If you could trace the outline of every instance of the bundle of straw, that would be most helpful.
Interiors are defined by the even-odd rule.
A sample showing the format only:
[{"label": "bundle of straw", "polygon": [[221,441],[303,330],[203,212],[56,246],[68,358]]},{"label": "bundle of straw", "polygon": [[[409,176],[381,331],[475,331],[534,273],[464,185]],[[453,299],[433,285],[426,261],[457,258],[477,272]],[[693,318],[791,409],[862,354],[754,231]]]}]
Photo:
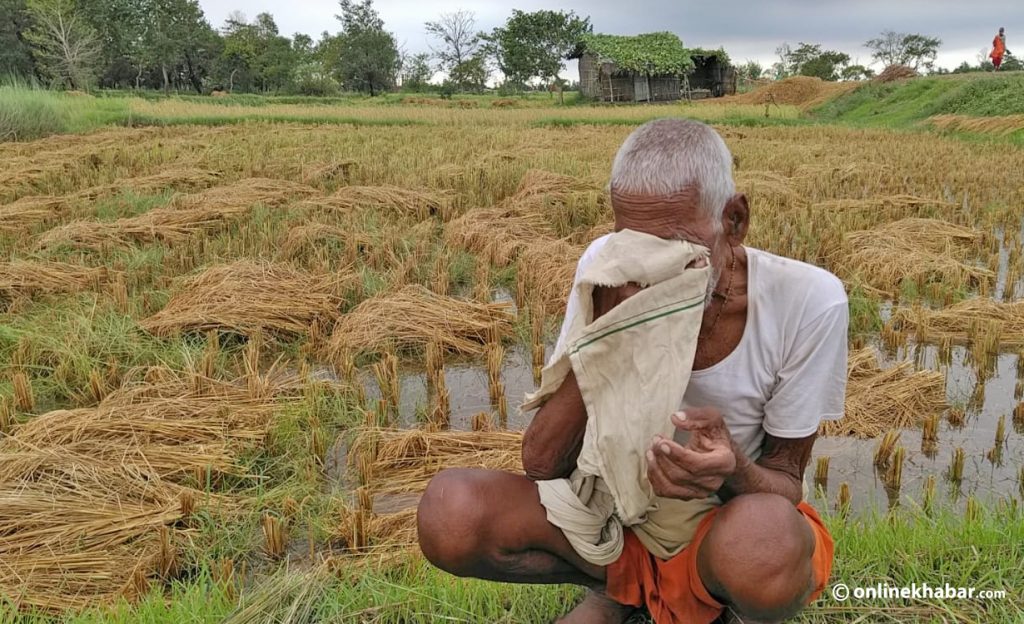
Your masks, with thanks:
[{"label": "bundle of straw", "polygon": [[499,267],[509,266],[523,248],[535,241],[554,239],[555,232],[551,224],[543,215],[532,212],[526,212],[514,207],[496,207],[471,210],[462,216],[448,223],[445,227],[445,239],[448,244],[465,250],[485,258],[493,265]]},{"label": "bundle of straw", "polygon": [[350,159],[343,159],[305,165],[301,177],[303,183],[320,187],[332,184],[347,182],[351,176],[353,168],[357,165],[357,161]]},{"label": "bundle of straw", "polygon": [[249,178],[224,186],[216,187],[200,193],[176,196],[168,207],[154,209],[139,216],[108,222],[78,221],[52,229],[39,238],[36,248],[47,248],[64,244],[82,248],[100,248],[104,246],[127,246],[135,242],[144,243],[155,242],[178,243],[195,234],[215,230],[246,214],[256,205],[281,206],[295,198],[307,197],[316,193],[315,189],[297,183],[261,178]]},{"label": "bundle of straw", "polygon": [[140,323],[143,328],[157,335],[167,335],[183,331],[200,331],[214,329],[225,329],[248,335],[266,330],[283,334],[299,334],[307,332],[312,324],[320,320],[332,322],[338,318],[345,290],[355,282],[351,274],[317,275],[286,266],[248,261],[213,267],[186,282],[163,310]]},{"label": "bundle of straw", "polygon": [[193,208],[204,207],[214,209],[232,209],[240,207],[249,208],[258,205],[273,207],[279,207],[296,200],[308,198],[319,193],[316,189],[301,183],[278,179],[257,177],[242,179],[227,185],[214,187],[200,193],[179,195],[174,198],[172,205],[181,208]]},{"label": "bundle of straw", "polygon": [[945,393],[945,379],[942,374],[932,371],[914,371],[912,362],[902,362],[893,367],[882,370],[878,364],[878,353],[872,346],[851,353],[848,364],[848,376],[845,413],[841,420],[824,422],[821,427],[821,435],[841,435],[862,438],[873,438],[890,429],[916,427],[932,415],[941,412],[947,407]]},{"label": "bundle of straw", "polygon": [[306,248],[311,247],[319,243],[334,240],[346,242],[350,240],[355,233],[350,229],[322,223],[313,222],[290,228],[281,248],[281,253],[284,258],[298,258]]},{"label": "bundle of straw", "polygon": [[[89,607],[121,598],[135,599],[145,593],[149,577],[167,577],[175,569],[172,528],[189,518],[199,504],[214,511],[229,512],[238,504],[232,498],[189,487],[198,474],[247,474],[237,460],[240,452],[261,442],[282,396],[298,396],[298,381],[274,368],[257,384],[246,378],[230,381],[198,379],[198,374],[151,368],[145,377],[150,381],[133,381],[106,396],[96,408],[51,412],[19,426],[0,442],[0,586],[22,606],[51,612]],[[251,393],[254,386],[262,388],[260,394]]]},{"label": "bundle of straw", "polygon": [[930,281],[975,285],[993,280],[995,275],[986,268],[972,265],[966,261],[967,254],[982,241],[984,235],[972,229],[933,219],[908,218],[869,230],[848,233],[845,237],[845,244],[832,259],[838,273],[846,279],[856,278],[876,289],[893,295],[897,294],[904,279],[923,283]]},{"label": "bundle of straw", "polygon": [[527,300],[519,304],[534,303],[539,304],[547,314],[556,315],[564,314],[566,303],[574,278],[578,261],[585,249],[561,240],[548,240],[530,244],[524,247],[518,258],[517,279],[523,282],[522,291]]},{"label": "bundle of straw", "polygon": [[736,186],[749,195],[754,202],[759,206],[763,204],[778,207],[784,207],[801,206],[805,204],[803,197],[792,178],[771,171],[755,170],[742,170],[736,173]]},{"label": "bundle of straw", "polygon": [[473,355],[481,354],[491,332],[499,336],[507,336],[511,331],[512,317],[507,304],[474,302],[439,295],[419,285],[408,285],[394,292],[383,294],[366,300],[340,319],[335,327],[328,346],[329,353],[334,360],[347,353],[381,352],[390,346],[398,351],[421,348],[432,342],[437,342],[446,350],[458,353]]},{"label": "bundle of straw", "polygon": [[8,263],[0,263],[0,300],[13,298],[17,296],[32,296],[38,294],[69,293],[77,292],[101,285],[109,276],[109,271],[104,267],[88,267],[75,264],[49,261],[34,261],[16,260]]},{"label": "bundle of straw", "polygon": [[55,196],[28,196],[0,207],[0,233],[17,233],[29,230],[39,224],[54,220],[59,216],[61,209],[65,207],[67,202],[66,198]]},{"label": "bundle of straw", "polygon": [[187,191],[202,189],[216,184],[222,177],[221,172],[189,168],[175,169],[171,168],[152,175],[117,180],[110,184],[91,187],[76,193],[73,198],[83,200],[93,200],[117,194],[124,191],[129,191],[140,194],[151,194],[171,189]]},{"label": "bundle of straw", "polygon": [[387,211],[402,216],[422,220],[434,216],[447,217],[453,204],[453,196],[449,193],[435,190],[421,189],[409,189],[392,186],[347,186],[341,188],[332,195],[304,202],[303,207],[324,211],[336,211],[347,212],[359,210]]},{"label": "bundle of straw", "polygon": [[565,175],[543,170],[534,169],[526,171],[515,194],[505,201],[512,203],[522,201],[529,197],[538,195],[559,194],[569,193],[575,191],[582,191],[591,190],[594,185],[589,181],[580,179]]},{"label": "bundle of straw", "polygon": [[987,340],[996,342],[993,346],[999,349],[1024,346],[1024,301],[1002,302],[986,298],[972,298],[942,309],[928,309],[920,307],[900,307],[893,312],[892,326],[913,331],[918,341],[939,342],[946,340],[959,344],[980,340],[995,329],[995,336],[988,336]]}]

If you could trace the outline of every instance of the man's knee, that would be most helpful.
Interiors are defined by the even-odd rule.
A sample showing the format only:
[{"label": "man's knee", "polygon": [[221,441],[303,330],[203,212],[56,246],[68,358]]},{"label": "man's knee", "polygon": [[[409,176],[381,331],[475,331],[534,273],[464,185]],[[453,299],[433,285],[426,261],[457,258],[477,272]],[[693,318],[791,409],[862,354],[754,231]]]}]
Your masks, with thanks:
[{"label": "man's knee", "polygon": [[487,522],[480,471],[461,469],[447,469],[436,475],[429,483],[420,501],[417,513],[418,540],[423,554],[432,564],[450,573],[461,576],[471,575],[472,571],[482,554]]},{"label": "man's knee", "polygon": [[698,559],[701,576],[709,590],[749,617],[762,620],[775,621],[790,617],[802,608],[814,586],[812,559],[815,543],[813,532],[803,516],[790,501],[780,496],[768,494],[755,494],[736,497],[720,510],[711,529],[701,544]]}]

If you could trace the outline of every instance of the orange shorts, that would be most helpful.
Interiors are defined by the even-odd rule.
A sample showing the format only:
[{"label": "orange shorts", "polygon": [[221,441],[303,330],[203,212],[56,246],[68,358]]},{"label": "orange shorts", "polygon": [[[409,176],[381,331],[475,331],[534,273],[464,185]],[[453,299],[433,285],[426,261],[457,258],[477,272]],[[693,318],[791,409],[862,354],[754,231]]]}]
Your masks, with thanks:
[{"label": "orange shorts", "polygon": [[[700,544],[710,529],[719,508],[714,508],[702,519],[690,544],[670,560],[659,559],[649,553],[632,531],[625,531],[625,545],[621,557],[606,569],[606,594],[621,604],[639,607],[646,605],[656,624],[707,624],[714,621],[724,611],[724,606],[712,597],[704,586],[698,574],[697,555]],[[809,602],[815,601],[825,588],[831,572],[834,550],[833,540],[814,508],[802,501],[797,508],[805,517],[815,536],[815,549],[812,563],[817,583]]]}]

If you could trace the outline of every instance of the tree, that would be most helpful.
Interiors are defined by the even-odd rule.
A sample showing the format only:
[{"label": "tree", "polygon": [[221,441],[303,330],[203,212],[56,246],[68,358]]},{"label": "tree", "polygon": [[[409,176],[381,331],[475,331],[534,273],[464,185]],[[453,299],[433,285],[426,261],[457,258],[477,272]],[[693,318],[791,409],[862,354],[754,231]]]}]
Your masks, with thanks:
[{"label": "tree", "polygon": [[312,38],[308,35],[301,33],[295,33],[292,38],[292,48],[296,55],[297,59],[301,62],[308,62],[314,54],[314,44]]},{"label": "tree", "polygon": [[850,57],[845,53],[833,50],[822,50],[821,44],[812,44],[800,42],[796,49],[791,48],[788,43],[783,43],[776,51],[781,60],[773,66],[773,72],[777,79],[797,75],[818,77],[824,80],[834,81],[840,78],[844,69],[850,63]]},{"label": "tree", "polygon": [[486,87],[486,83],[490,75],[490,69],[488,68],[486,55],[479,53],[466,59],[453,68],[450,73],[450,79],[457,86],[462,89],[467,89],[480,94]]},{"label": "tree", "polygon": [[79,15],[72,0],[31,0],[27,6],[33,20],[32,26],[24,35],[32,47],[34,57],[42,74],[54,82],[75,89],[86,89],[94,83],[102,51],[98,36]]},{"label": "tree", "polygon": [[864,46],[872,51],[872,58],[886,66],[895,65],[904,65],[912,68],[916,71],[923,69],[932,70],[942,41],[938,38],[918,34],[898,33],[892,30],[887,30],[882,32],[880,36],[866,41]]},{"label": "tree", "polygon": [[849,55],[836,51],[824,51],[817,55],[808,59],[801,65],[799,73],[804,76],[816,77],[828,81],[838,81],[843,71],[850,61]]},{"label": "tree", "polygon": [[406,58],[401,70],[402,80],[402,86],[403,90],[417,92],[425,90],[434,72],[430,63],[431,56],[427,53],[419,53]]},{"label": "tree", "polygon": [[589,19],[577,17],[574,12],[542,10],[530,13],[514,9],[504,26],[496,28],[488,35],[483,35],[488,53],[495,58],[498,67],[506,77],[507,81],[514,84],[525,84],[536,78],[547,83],[554,79],[563,68],[563,60],[574,51],[584,34],[593,32]]},{"label": "tree", "polygon": [[336,16],[342,24],[342,31],[338,36],[336,51],[340,56],[336,59],[339,76],[346,88],[375,95],[393,86],[399,67],[398,52],[394,36],[385,30],[383,21],[373,6],[373,0],[364,0],[357,2],[350,0],[340,0],[341,14]]},{"label": "tree", "polygon": [[756,61],[750,60],[736,67],[736,72],[739,78],[749,80],[758,80],[764,75],[765,70],[761,64]]},{"label": "tree", "polygon": [[5,16],[0,21],[0,75],[11,75],[26,78],[36,77],[37,73],[31,47],[24,34],[30,30],[32,23],[32,17],[25,0],[0,0],[0,15]]},{"label": "tree", "polygon": [[82,17],[96,33],[100,40],[102,49],[99,81],[101,86],[110,87],[137,85],[144,69],[143,46],[143,25],[147,18],[145,2],[138,0],[76,0],[78,11]]},{"label": "tree", "polygon": [[202,91],[203,80],[209,73],[216,55],[220,50],[220,42],[215,32],[206,20],[197,0],[141,0],[144,4],[146,17],[143,30],[144,51],[147,62],[159,70],[162,88],[166,91],[171,89],[172,82],[177,86],[182,80],[198,92]]},{"label": "tree", "polygon": [[[297,35],[295,42],[281,36],[273,16],[268,13],[261,13],[250,23],[243,14],[237,12],[230,14],[222,29],[224,45],[218,64],[218,76],[222,82],[226,81],[230,91],[237,87],[243,90],[277,91],[288,90],[293,86],[296,69],[300,63],[312,61],[312,39],[304,35]],[[315,79],[316,68],[306,68],[304,80]]]},{"label": "tree", "polygon": [[845,81],[856,81],[871,79],[875,74],[874,70],[859,64],[845,66],[841,72],[841,79]]},{"label": "tree", "polygon": [[458,70],[461,75],[466,75],[470,66],[464,65],[475,57],[481,46],[481,34],[475,31],[475,16],[472,12],[460,10],[452,13],[442,13],[437,21],[425,23],[426,33],[441,43],[432,49],[439,62],[440,70],[448,73],[457,85],[464,86],[453,74]]}]

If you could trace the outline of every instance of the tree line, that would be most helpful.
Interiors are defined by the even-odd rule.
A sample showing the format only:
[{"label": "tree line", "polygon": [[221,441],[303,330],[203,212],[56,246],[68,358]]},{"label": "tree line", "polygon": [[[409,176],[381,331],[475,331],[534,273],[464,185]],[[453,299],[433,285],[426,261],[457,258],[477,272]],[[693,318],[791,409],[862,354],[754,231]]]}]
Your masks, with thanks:
[{"label": "tree line", "polygon": [[397,42],[370,0],[339,0],[336,32],[324,31],[317,40],[306,34],[282,35],[271,13],[260,13],[251,19],[234,11],[218,29],[210,24],[196,0],[0,0],[0,74],[67,89],[124,88],[206,92],[217,91],[330,95],[344,90],[376,94],[394,89],[398,83],[409,91],[437,88],[429,83],[437,71],[447,75],[443,91],[482,91],[496,69],[503,73],[506,85],[519,89],[530,83],[556,81],[564,61],[584,33],[592,31],[589,18],[562,11],[514,11],[503,25],[488,32],[478,31],[473,13],[466,11],[446,12],[423,26],[432,43],[430,53],[408,54]]},{"label": "tree line", "polygon": [[[478,30],[474,14],[468,11],[445,12],[423,26],[431,44],[430,52],[408,54],[388,30],[371,0],[339,0],[336,32],[323,31],[317,40],[306,34],[282,35],[271,13],[261,13],[250,19],[240,12],[232,13],[218,29],[210,24],[196,0],[0,0],[0,77],[6,75],[68,89],[127,88],[206,92],[216,91],[329,95],[345,90],[377,94],[400,86],[407,91],[439,90],[444,93],[483,91],[496,71],[501,73],[505,90],[520,91],[530,85],[561,85],[559,73],[583,36],[593,31],[589,18],[570,11],[538,10],[530,13],[514,9],[503,25],[488,31]],[[768,69],[753,61],[737,67],[740,77],[779,79],[796,75],[813,76],[826,80],[857,80],[873,77],[874,70],[853,61],[845,52],[825,49],[821,44],[799,42],[795,48],[784,42],[776,51],[780,59]],[[942,40],[927,35],[887,31],[863,44],[877,63],[905,65],[922,72],[947,73],[933,66]],[[992,69],[982,54],[977,67],[965,62],[955,72]],[[1018,68],[1020,62],[1009,55],[1003,65],[1008,69]],[[447,77],[441,86],[431,83],[438,71]]]},{"label": "tree line", "polygon": [[[749,61],[735,68],[741,77],[754,80],[763,78],[782,79],[793,76],[809,76],[828,81],[869,79],[875,75],[875,70],[867,66],[853,62],[848,54],[840,51],[824,49],[821,44],[799,42],[795,48],[785,42],[775,50],[779,60],[769,67],[765,67],[755,61]],[[919,73],[940,74],[991,71],[993,67],[986,48],[979,53],[977,65],[964,60],[958,67],[951,70],[935,66],[937,55],[942,43],[941,39],[918,33],[907,33],[885,30],[877,37],[868,40],[863,45],[870,53],[872,61],[884,67],[895,65],[906,66]],[[1003,69],[1019,70],[1024,68],[1019,60],[1008,53],[1003,62]]]}]

